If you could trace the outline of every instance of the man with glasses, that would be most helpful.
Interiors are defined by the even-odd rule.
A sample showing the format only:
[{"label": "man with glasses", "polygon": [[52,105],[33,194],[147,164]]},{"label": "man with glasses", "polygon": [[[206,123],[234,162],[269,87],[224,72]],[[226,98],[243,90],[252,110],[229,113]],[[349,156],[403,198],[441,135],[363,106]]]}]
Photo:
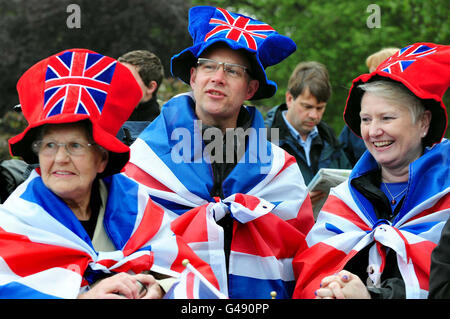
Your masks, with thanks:
[{"label": "man with glasses", "polygon": [[175,96],[162,107],[161,115],[146,128],[131,147],[131,157],[124,173],[146,186],[153,200],[173,216],[170,226],[173,232],[181,238],[204,260],[210,264],[218,281],[220,290],[231,298],[271,298],[271,293],[275,291],[278,298],[290,298],[294,279],[291,262],[293,256],[303,247],[304,237],[313,223],[312,210],[306,187],[294,159],[281,149],[267,140],[262,116],[255,107],[244,106],[244,101],[272,97],[276,90],[276,83],[267,79],[264,68],[278,63],[295,51],[296,47],[292,40],[279,34],[269,25],[254,19],[219,8],[200,6],[191,9],[189,15],[189,29],[195,44],[174,56],[171,61],[172,74],[191,86],[192,92]]}]

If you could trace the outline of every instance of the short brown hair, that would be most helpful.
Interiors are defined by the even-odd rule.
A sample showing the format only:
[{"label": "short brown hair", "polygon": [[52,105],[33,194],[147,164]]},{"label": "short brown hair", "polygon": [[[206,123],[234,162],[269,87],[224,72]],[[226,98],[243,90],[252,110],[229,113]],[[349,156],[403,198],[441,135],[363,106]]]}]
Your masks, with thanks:
[{"label": "short brown hair", "polygon": [[153,53],[149,51],[145,50],[136,50],[125,53],[117,59],[120,62],[128,63],[137,67],[138,68],[138,72],[144,83],[147,87],[151,81],[155,81],[158,85],[157,86],[157,90],[161,84],[164,77],[164,69],[160,59]]},{"label": "short brown hair", "polygon": [[311,94],[320,102],[327,102],[331,95],[331,84],[330,84],[328,71],[324,65],[318,62],[312,61],[307,62],[302,62],[298,64],[291,75],[288,84],[288,90],[292,95],[294,99],[301,95],[307,87]]}]

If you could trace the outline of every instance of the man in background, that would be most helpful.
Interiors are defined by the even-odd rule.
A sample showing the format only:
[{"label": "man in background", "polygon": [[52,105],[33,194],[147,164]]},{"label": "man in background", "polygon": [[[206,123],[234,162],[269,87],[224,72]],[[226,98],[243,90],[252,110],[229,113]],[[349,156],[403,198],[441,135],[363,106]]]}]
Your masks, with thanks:
[{"label": "man in background", "polygon": [[[286,94],[285,102],[269,111],[266,123],[269,129],[279,128],[279,146],[295,157],[306,184],[310,182],[320,168],[334,168],[347,169],[351,166],[338,141],[331,127],[321,120],[326,110],[327,102],[331,95],[331,86],[327,69],[323,64],[314,61],[298,63],[289,80]],[[320,191],[315,191],[309,193],[313,205],[328,194]]]},{"label": "man in background", "polygon": [[141,88],[143,93],[142,99],[128,120],[119,131],[117,137],[127,145],[131,145],[143,129],[160,114],[160,107],[157,100],[157,92],[164,78],[164,69],[160,59],[152,52],[145,50],[136,50],[125,53],[117,60],[128,67],[135,77]]}]

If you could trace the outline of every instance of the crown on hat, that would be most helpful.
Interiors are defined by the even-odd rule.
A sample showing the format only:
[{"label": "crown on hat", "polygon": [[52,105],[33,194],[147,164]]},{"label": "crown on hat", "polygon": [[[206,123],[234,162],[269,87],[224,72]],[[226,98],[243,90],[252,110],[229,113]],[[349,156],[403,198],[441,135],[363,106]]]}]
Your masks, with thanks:
[{"label": "crown on hat", "polygon": [[28,122],[28,127],[20,134],[9,140],[11,155],[20,156],[29,163],[37,163],[37,157],[31,150],[30,146],[34,138],[33,129],[46,124],[72,123],[84,120],[88,120],[92,123],[93,137],[96,143],[110,151],[110,159],[104,174],[119,172],[128,160],[129,156],[129,148],[114,137],[122,125],[129,117],[142,96],[142,92],[135,78],[128,69],[114,59],[86,49],[70,49],[51,56],[39,62],[26,71],[18,81],[17,88],[23,114]]},{"label": "crown on hat", "polygon": [[173,57],[171,61],[171,71],[173,75],[178,77],[186,83],[189,83],[190,77],[190,68],[195,65],[197,58],[209,47],[213,44],[219,42],[225,42],[232,50],[243,50],[247,52],[252,64],[251,69],[253,77],[259,80],[260,84],[258,90],[255,94],[252,99],[268,98],[275,94],[277,87],[275,82],[268,80],[265,71],[266,67],[271,66],[280,62],[291,54],[296,50],[296,45],[291,39],[276,32],[270,25],[238,13],[233,13],[221,8],[206,6],[198,6],[190,9],[189,14],[189,31],[193,39],[193,46],[189,47]]},{"label": "crown on hat", "polygon": [[407,46],[401,49],[378,66],[376,70],[369,74],[364,74],[353,80],[353,83],[348,95],[346,107],[344,111],[344,120],[354,133],[360,136],[360,120],[359,116],[362,94],[361,90],[357,89],[358,85],[364,83],[382,79],[388,79],[402,83],[407,88],[421,100],[426,109],[431,111],[432,117],[428,133],[424,140],[425,145],[431,145],[441,141],[445,133],[448,121],[446,108],[442,100],[443,96],[450,85],[450,46],[431,43],[417,43]]}]

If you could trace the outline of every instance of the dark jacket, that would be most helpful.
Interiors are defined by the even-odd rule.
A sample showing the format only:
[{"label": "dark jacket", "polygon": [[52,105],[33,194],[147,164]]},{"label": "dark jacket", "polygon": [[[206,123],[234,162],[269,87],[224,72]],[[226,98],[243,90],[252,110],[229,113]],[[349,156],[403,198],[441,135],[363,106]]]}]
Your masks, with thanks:
[{"label": "dark jacket", "polygon": [[350,130],[348,126],[345,125],[340,134],[338,138],[339,141],[342,145],[344,151],[347,157],[353,166],[354,166],[359,159],[366,150],[366,147],[362,139],[356,135]]},{"label": "dark jacket", "polygon": [[450,299],[450,218],[446,223],[442,231],[440,239],[438,244],[431,254],[430,281],[429,284],[429,294],[428,298],[433,299]]},{"label": "dark jacket", "polygon": [[307,163],[306,156],[303,147],[299,145],[294,136],[292,135],[283,118],[282,112],[287,109],[286,104],[282,104],[269,111],[268,116],[265,122],[268,129],[268,137],[272,142],[271,128],[279,128],[279,141],[278,145],[296,158],[298,164],[306,185],[309,183],[320,168],[330,168],[351,169],[352,167],[333,131],[325,122],[321,121],[317,126],[319,134],[312,141],[310,153],[311,168]]},{"label": "dark jacket", "polygon": [[157,98],[153,98],[147,102],[139,104],[137,108],[133,112],[128,119],[119,130],[117,136],[116,136],[119,140],[127,145],[131,145],[136,139],[139,135],[160,113],[160,107],[156,99]]},{"label": "dark jacket", "polygon": [[26,180],[34,168],[37,167],[37,163],[32,165],[28,164],[22,160],[16,159],[11,159],[7,160],[0,161],[0,203],[3,203],[9,196],[22,182]]}]

